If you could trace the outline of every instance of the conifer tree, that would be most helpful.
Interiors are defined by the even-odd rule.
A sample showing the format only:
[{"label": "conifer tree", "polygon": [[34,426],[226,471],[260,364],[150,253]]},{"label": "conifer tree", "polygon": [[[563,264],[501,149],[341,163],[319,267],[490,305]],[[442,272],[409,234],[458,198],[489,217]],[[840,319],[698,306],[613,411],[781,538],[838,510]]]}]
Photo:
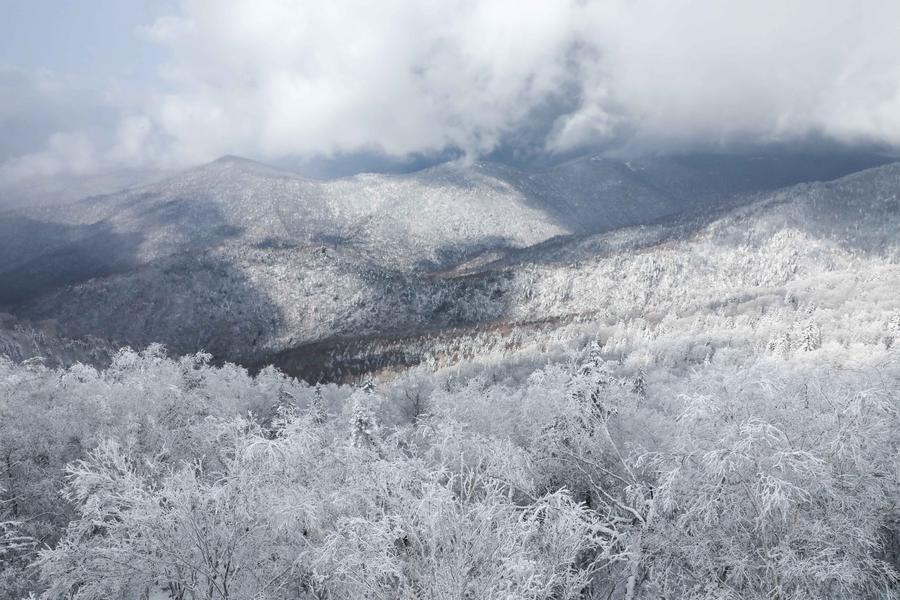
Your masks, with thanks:
[{"label": "conifer tree", "polygon": [[802,330],[800,338],[800,348],[805,351],[812,351],[821,347],[821,333],[819,328],[815,322],[810,321]]}]

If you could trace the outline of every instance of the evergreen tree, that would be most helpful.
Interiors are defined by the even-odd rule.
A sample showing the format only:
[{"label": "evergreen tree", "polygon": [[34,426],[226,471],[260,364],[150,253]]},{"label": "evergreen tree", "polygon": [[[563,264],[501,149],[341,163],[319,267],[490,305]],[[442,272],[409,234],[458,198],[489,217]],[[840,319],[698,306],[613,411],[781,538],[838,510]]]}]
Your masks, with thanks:
[{"label": "evergreen tree", "polygon": [[327,414],[320,384],[316,384],[313,397],[310,406],[310,412],[313,422],[318,425],[321,425],[325,423],[327,419]]},{"label": "evergreen tree", "polygon": [[801,332],[800,341],[800,348],[805,351],[812,351],[821,347],[821,333],[819,328],[815,322],[809,321]]},{"label": "evergreen tree", "polygon": [[353,393],[349,400],[351,411],[350,421],[351,431],[351,441],[353,446],[359,448],[370,448],[376,445],[379,426],[375,411],[378,399],[374,392],[374,384],[368,379],[360,389]]}]

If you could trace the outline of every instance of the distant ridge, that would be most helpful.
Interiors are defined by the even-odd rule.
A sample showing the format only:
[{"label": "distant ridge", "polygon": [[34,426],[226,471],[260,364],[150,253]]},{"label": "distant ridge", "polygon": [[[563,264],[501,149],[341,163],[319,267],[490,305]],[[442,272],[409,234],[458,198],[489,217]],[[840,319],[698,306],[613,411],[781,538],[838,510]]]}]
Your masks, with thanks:
[{"label": "distant ridge", "polygon": [[[625,162],[586,156],[551,169],[531,173],[492,163],[446,164],[405,175],[364,174],[330,181],[314,181],[246,159],[227,156],[159,182],[55,208],[0,214],[0,304],[29,320],[56,319],[73,336],[100,335],[140,346],[160,340],[179,353],[203,348],[230,359],[243,359],[336,336],[353,335],[375,336],[539,317],[544,313],[570,315],[602,301],[608,281],[584,297],[555,298],[538,312],[538,290],[555,277],[562,288],[573,277],[569,265],[602,265],[615,254],[626,268],[635,249],[653,253],[658,243],[683,244],[699,231],[719,231],[739,213],[748,221],[727,226],[733,238],[752,233],[768,240],[768,220],[847,250],[884,246],[898,227],[892,203],[900,186],[897,164],[879,167],[833,182],[810,183],[765,192],[781,175],[755,159],[669,157]],[[865,217],[868,203],[882,200],[887,204]],[[748,213],[728,212],[747,204]],[[733,242],[722,238],[723,250]]]}]

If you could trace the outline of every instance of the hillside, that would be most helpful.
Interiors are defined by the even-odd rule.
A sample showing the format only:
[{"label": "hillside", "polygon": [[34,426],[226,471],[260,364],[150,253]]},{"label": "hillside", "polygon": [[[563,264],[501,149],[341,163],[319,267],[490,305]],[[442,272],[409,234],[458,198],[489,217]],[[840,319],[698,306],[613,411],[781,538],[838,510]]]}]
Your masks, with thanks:
[{"label": "hillside", "polygon": [[[33,320],[56,319],[73,335],[100,334],[140,347],[159,340],[178,353],[204,349],[220,357],[256,364],[273,353],[334,339],[417,335],[445,329],[548,320],[586,319],[611,324],[640,316],[649,322],[675,316],[753,312],[783,305],[789,288],[799,298],[824,294],[829,281],[839,280],[844,287],[864,276],[895,285],[898,220],[899,165],[887,165],[826,183],[803,184],[763,195],[746,206],[663,222],[590,235],[560,237],[520,249],[506,248],[464,268],[424,275],[373,252],[374,236],[365,240],[370,245],[272,242],[264,244],[224,243],[216,247],[162,257],[122,273],[96,279],[46,295],[19,308],[18,314]],[[844,301],[832,291],[827,297],[838,303]],[[372,223],[380,205],[373,201]],[[393,225],[404,228],[402,217]]]},{"label": "hillside", "polygon": [[[900,237],[900,165],[894,164],[861,172],[832,182],[799,185],[772,193],[720,216],[556,240],[512,253],[459,275],[452,274],[417,287],[405,305],[410,314],[422,315],[418,326],[422,339],[378,341],[370,354],[361,340],[335,339],[330,347],[305,346],[273,356],[276,364],[290,372],[305,372],[307,365],[322,363],[322,352],[337,352],[344,362],[389,366],[395,356],[402,365],[410,362],[409,356],[433,356],[439,365],[459,359],[458,343],[444,336],[438,343],[429,343],[429,324],[437,323],[445,313],[456,315],[451,324],[461,328],[447,335],[464,339],[470,348],[490,349],[538,344],[540,340],[578,339],[617,329],[620,343],[640,347],[661,336],[660,347],[670,345],[669,334],[684,337],[666,349],[668,364],[683,364],[723,346],[748,345],[749,349],[797,344],[804,327],[814,327],[821,338],[845,345],[889,343],[900,320]],[[336,332],[340,335],[371,334],[371,326]],[[390,307],[392,296],[386,293],[381,302]],[[418,350],[406,353],[405,343]]]},{"label": "hillside", "polygon": [[[228,597],[362,597],[373,592],[389,599],[400,587],[408,597],[507,596],[511,588],[531,598],[721,598],[725,597],[894,598],[900,569],[900,412],[897,407],[900,367],[900,164],[890,164],[823,183],[808,183],[705,203],[637,225],[479,249],[476,241],[499,213],[473,212],[483,221],[455,230],[399,210],[421,190],[430,190],[421,208],[434,215],[459,194],[474,212],[487,180],[480,167],[451,166],[390,180],[311,183],[233,160],[207,167],[235,177],[206,203],[229,202],[228,231],[215,233],[192,211],[181,226],[201,230],[195,237],[170,235],[179,220],[160,197],[98,199],[87,204],[107,216],[60,228],[58,258],[118,230],[143,227],[139,207],[158,212],[140,253],[119,271],[45,291],[0,322],[0,443],[5,466],[2,499],[0,589],[17,598],[39,589],[60,598],[87,590],[92,597],[176,597],[199,582],[228,582]],[[328,222],[367,222],[340,242],[256,214],[241,190],[261,185],[322,192],[309,195],[303,210]],[[476,253],[439,264],[426,253],[439,240],[456,239]],[[503,212],[535,200],[511,184],[497,188]],[[348,200],[342,186],[366,188],[368,211]],[[137,348],[112,352],[108,343],[80,336],[98,332]],[[390,237],[403,234],[392,254],[376,252]]]},{"label": "hillside", "polygon": [[832,178],[885,159],[873,156],[853,161],[789,156],[767,158],[698,156],[619,161],[589,156],[550,168],[528,172],[489,163],[470,165],[446,164],[407,175],[363,175],[332,181],[313,181],[245,159],[226,157],[160,182],[61,206],[0,212],[0,306],[14,307],[63,286],[136,270],[164,257],[240,248],[322,246],[357,255],[357,263],[406,272],[444,270],[499,249],[524,248],[560,235],[594,233],[700,211],[787,183]]}]

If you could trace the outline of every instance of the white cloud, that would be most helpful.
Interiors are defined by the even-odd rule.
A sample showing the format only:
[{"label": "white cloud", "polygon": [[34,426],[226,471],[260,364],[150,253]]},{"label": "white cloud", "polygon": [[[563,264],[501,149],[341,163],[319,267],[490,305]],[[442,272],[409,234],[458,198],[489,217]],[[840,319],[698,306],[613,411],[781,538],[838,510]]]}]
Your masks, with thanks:
[{"label": "white cloud", "polygon": [[572,44],[574,3],[535,3],[524,11],[521,3],[508,1],[444,3],[391,0],[376,3],[356,1],[302,2],[236,0],[228,2],[185,1],[179,17],[166,17],[147,29],[148,36],[170,47],[177,61],[165,68],[173,91],[162,97],[155,119],[175,143],[176,152],[191,160],[228,152],[247,152],[269,156],[289,154],[309,155],[371,150],[397,155],[455,147],[474,153],[488,151],[534,107],[561,89],[569,75],[565,57]]},{"label": "white cloud", "polygon": [[[523,139],[550,153],[582,147],[680,148],[800,140],[812,136],[846,142],[872,142],[900,146],[900,4],[893,0],[870,0],[864,3],[835,0],[720,2],[709,0],[468,0],[444,1],[400,0],[180,0],[170,14],[141,29],[141,36],[167,49],[168,62],[160,66],[160,81],[149,93],[106,95],[105,104],[113,103],[119,124],[81,125],[82,116],[43,132],[46,148],[21,152],[2,167],[3,173],[99,170],[144,164],[171,166],[200,162],[228,153],[265,157],[313,157],[370,152],[399,156],[456,149],[475,156]],[[18,109],[0,100],[0,118]],[[65,94],[59,86],[44,84],[46,95]],[[541,132],[542,139],[519,135],[524,129]],[[534,128],[535,118],[545,119],[547,126]]]},{"label": "white cloud", "polygon": [[[417,0],[304,2],[277,0],[185,0],[178,15],[162,18],[147,31],[173,51],[176,61],[168,67],[173,89],[161,102],[156,121],[174,141],[177,152],[188,159],[207,158],[223,152],[249,152],[265,156],[326,154],[374,149],[393,155],[457,148],[476,154],[491,151],[547,102],[570,107],[559,114],[546,145],[551,151],[614,142],[676,146],[782,141],[816,135],[852,142],[900,143],[900,3],[874,0],[866,4],[802,0],[729,3],[696,0],[570,1],[513,2],[506,0],[423,2]],[[560,95],[575,93],[575,102],[560,102]]]},{"label": "white cloud", "polygon": [[73,133],[56,133],[50,136],[46,149],[17,157],[0,166],[0,180],[13,182],[56,175],[62,173],[85,174],[95,171],[98,165],[95,148],[89,136],[81,132]]},{"label": "white cloud", "polygon": [[106,159],[116,164],[133,166],[142,162],[147,157],[149,139],[153,125],[151,120],[143,115],[131,115],[120,119],[116,132],[115,143]]},{"label": "white cloud", "polygon": [[839,1],[794,1],[721,2],[684,0],[664,3],[636,0],[632,2],[595,3],[585,8],[584,33],[593,37],[603,58],[599,63],[580,65],[584,98],[578,114],[594,115],[609,105],[624,110],[636,141],[652,145],[718,144],[787,141],[815,134],[851,143],[862,141],[900,145],[898,92],[900,88],[900,3],[876,0],[862,4]]},{"label": "white cloud", "polygon": [[163,152],[155,145],[153,121],[140,110],[141,104],[127,101],[128,96],[113,86],[99,92],[80,86],[78,82],[46,72],[29,73],[11,68],[0,68],[0,210],[10,207],[72,199],[90,194],[108,192],[142,180],[142,174],[154,175]]}]

